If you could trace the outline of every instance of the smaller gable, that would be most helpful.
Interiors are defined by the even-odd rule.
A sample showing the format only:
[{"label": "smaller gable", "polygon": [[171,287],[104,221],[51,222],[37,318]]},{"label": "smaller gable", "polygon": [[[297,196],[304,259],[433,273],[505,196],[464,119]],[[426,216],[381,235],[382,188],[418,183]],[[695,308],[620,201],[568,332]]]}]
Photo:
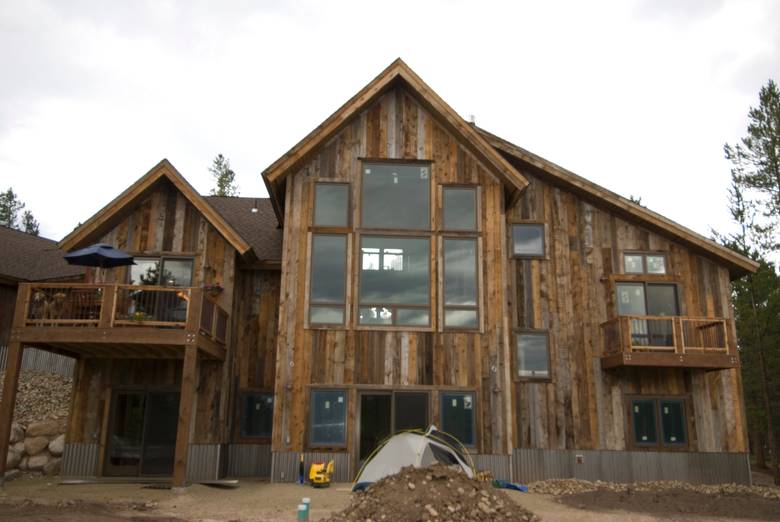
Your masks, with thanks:
[{"label": "smaller gable", "polygon": [[473,154],[504,183],[508,190],[510,203],[516,201],[522,191],[528,184],[527,180],[470,125],[462,118],[442,99],[407,65],[399,58],[302,140],[265,170],[262,174],[280,223],[282,222],[283,187],[281,183],[289,173],[309,155],[333,136],[355,116],[365,109],[380,96],[399,82],[428,110],[433,114],[455,135],[460,138]]},{"label": "smaller gable", "polygon": [[89,245],[99,239],[101,235],[111,228],[112,221],[124,211],[141,200],[161,179],[166,178],[209,222],[236,250],[239,254],[243,255],[250,250],[250,246],[240,234],[193,188],[167,159],[163,159],[148,172],[84,223],[59,242],[59,247],[63,250],[68,251]]}]

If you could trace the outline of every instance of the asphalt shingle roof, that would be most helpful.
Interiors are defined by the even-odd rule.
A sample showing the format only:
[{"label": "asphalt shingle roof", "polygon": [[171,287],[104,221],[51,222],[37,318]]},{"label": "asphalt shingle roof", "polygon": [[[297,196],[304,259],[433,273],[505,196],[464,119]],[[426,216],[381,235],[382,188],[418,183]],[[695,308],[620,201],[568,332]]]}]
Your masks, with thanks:
[{"label": "asphalt shingle roof", "polygon": [[[237,197],[205,196],[206,200],[242,237],[252,248],[259,261],[281,261],[282,253],[282,231],[279,227],[270,199],[265,198]],[[257,204],[257,212],[253,213],[252,208]]]},{"label": "asphalt shingle roof", "polygon": [[23,281],[35,281],[77,277],[84,274],[84,267],[70,266],[63,258],[64,252],[57,247],[57,242],[49,239],[29,234],[0,225],[0,277]]}]

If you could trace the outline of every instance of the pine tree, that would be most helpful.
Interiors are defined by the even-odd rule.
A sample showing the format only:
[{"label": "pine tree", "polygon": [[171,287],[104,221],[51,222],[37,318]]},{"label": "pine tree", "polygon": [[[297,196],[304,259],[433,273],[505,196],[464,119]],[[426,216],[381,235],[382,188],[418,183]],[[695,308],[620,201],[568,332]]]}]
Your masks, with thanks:
[{"label": "pine tree", "polygon": [[18,197],[11,187],[6,192],[0,193],[0,225],[1,225],[11,228],[18,228],[19,215],[25,205]]},{"label": "pine tree", "polygon": [[219,153],[214,159],[208,170],[216,180],[216,188],[211,190],[211,195],[222,196],[237,196],[239,192],[238,187],[235,182],[235,172],[231,169],[229,160]]},{"label": "pine tree", "polygon": [[39,235],[39,223],[34,217],[31,211],[28,210],[23,213],[21,222],[22,224],[22,230],[27,233],[37,236]]}]

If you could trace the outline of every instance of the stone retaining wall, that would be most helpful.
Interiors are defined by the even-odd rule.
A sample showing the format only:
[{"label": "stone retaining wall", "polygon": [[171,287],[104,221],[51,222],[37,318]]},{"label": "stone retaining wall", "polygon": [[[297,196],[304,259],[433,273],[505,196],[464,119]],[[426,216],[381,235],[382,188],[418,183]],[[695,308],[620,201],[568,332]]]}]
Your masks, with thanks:
[{"label": "stone retaining wall", "polygon": [[9,448],[6,467],[7,472],[16,469],[27,472],[39,472],[46,475],[56,475],[60,473],[62,455],[64,450],[65,440],[65,420],[52,420],[31,423],[26,427],[17,423],[12,424]]}]

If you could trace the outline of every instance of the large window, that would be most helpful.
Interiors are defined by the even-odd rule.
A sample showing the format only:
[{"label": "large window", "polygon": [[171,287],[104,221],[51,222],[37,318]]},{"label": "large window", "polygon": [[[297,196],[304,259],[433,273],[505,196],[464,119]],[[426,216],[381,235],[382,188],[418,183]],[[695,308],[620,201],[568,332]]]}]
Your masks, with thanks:
[{"label": "large window", "polygon": [[430,325],[430,273],[429,268],[430,238],[362,236],[361,243],[359,309],[359,324],[364,325],[392,325],[425,326]]},{"label": "large window", "polygon": [[312,238],[312,246],[309,324],[344,324],[344,305],[346,290],[346,235],[314,234]]},{"label": "large window", "polygon": [[625,253],[623,258],[624,262],[624,271],[628,274],[667,274],[666,261],[666,256],[661,253]]},{"label": "large window", "polygon": [[512,224],[512,243],[513,255],[516,257],[526,257],[537,258],[546,256],[545,255],[544,225],[539,223]]},{"label": "large window", "polygon": [[157,285],[179,287],[186,287],[192,284],[193,261],[191,258],[143,257],[134,257],[135,264],[130,266],[130,280],[129,284],[136,285]]},{"label": "large window", "polygon": [[364,163],[362,182],[362,217],[361,224],[362,228],[430,230],[429,194],[430,190],[430,166],[426,164],[376,163]]},{"label": "large window", "polygon": [[442,191],[443,195],[443,224],[445,230],[454,231],[454,230],[473,231],[477,230],[476,199],[477,190],[473,187],[445,186]]},{"label": "large window", "polygon": [[444,252],[444,327],[449,328],[461,328],[474,329],[478,327],[477,255],[477,240],[472,238],[460,239],[452,239],[448,238],[443,240]]},{"label": "large window", "polygon": [[346,442],[346,392],[342,390],[312,390],[311,394],[310,415],[310,424],[309,445],[324,447],[344,446]]},{"label": "large window", "polygon": [[349,185],[344,183],[317,183],[315,187],[314,218],[313,222],[314,226],[333,227],[347,227],[349,222]]},{"label": "large window", "polygon": [[637,397],[630,400],[631,416],[631,425],[634,444],[638,446],[656,446],[672,448],[678,448],[687,446],[687,433],[686,424],[685,401],[680,398],[667,398]]},{"label": "large window", "polygon": [[471,392],[447,392],[441,394],[441,423],[443,431],[455,437],[465,446],[472,446],[476,445],[475,426],[475,395]]},{"label": "large window", "polygon": [[271,436],[273,420],[273,410],[274,398],[272,393],[258,393],[251,392],[242,394],[241,401],[240,432],[242,437],[260,437],[267,438]]},{"label": "large window", "polygon": [[663,318],[679,315],[677,286],[673,284],[634,282],[621,282],[616,285],[617,289],[618,315],[637,316],[641,318],[631,320],[631,327],[632,345],[639,346],[674,347],[674,329],[672,319]]},{"label": "large window", "polygon": [[531,379],[546,379],[550,377],[549,366],[549,345],[548,334],[544,332],[519,331],[516,335],[516,355],[518,376],[522,378]]}]

